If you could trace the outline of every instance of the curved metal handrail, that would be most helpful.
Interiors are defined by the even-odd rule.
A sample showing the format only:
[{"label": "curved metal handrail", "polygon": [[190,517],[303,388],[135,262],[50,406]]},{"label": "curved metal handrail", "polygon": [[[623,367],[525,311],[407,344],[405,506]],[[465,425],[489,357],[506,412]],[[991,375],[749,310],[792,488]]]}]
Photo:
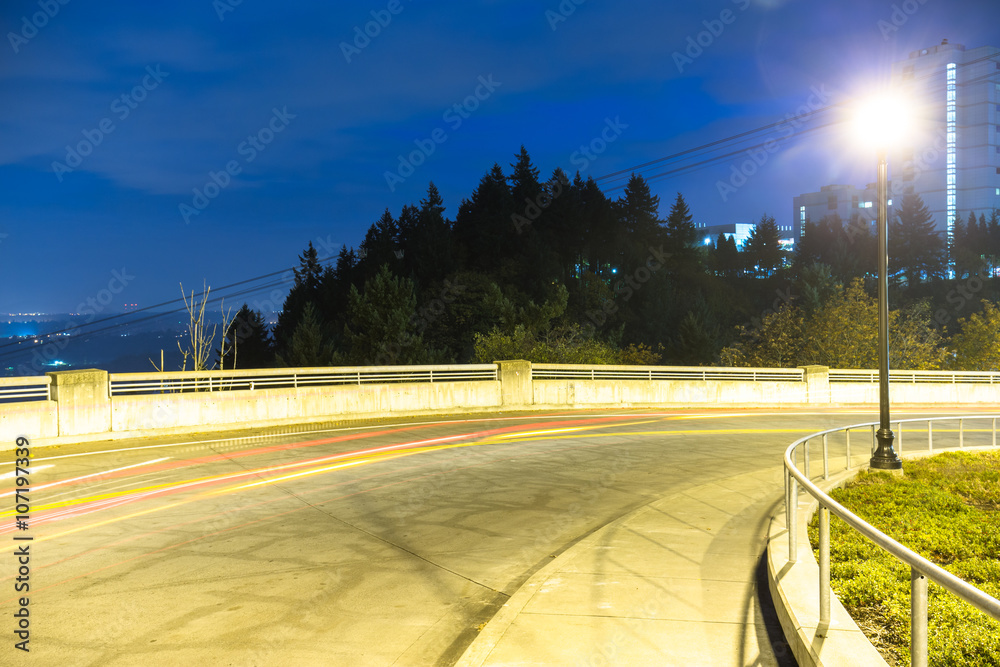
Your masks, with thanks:
[{"label": "curved metal handrail", "polygon": [[[835,501],[809,479],[809,441],[823,437],[823,478],[829,480],[829,458],[828,435],[843,432],[847,435],[846,470],[851,469],[850,434],[851,429],[871,428],[874,437],[874,428],[880,424],[876,421],[863,423],[816,432],[793,442],[784,452],[786,521],[789,543],[788,561],[796,562],[798,490],[799,485],[818,502],[820,515],[820,623],[829,623],[830,615],[829,556],[829,516],[831,512],[864,536],[911,568],[911,663],[917,667],[927,664],[927,599],[926,580],[930,579],[958,597],[1000,621],[1000,601],[944,569],[884,534]],[[997,447],[997,415],[964,415],[894,420],[902,432],[902,424],[918,422],[928,424],[928,450],[933,451],[933,423],[941,421],[959,421],[960,447],[964,445],[964,420],[992,419],[992,446]],[[796,457],[799,446],[803,445],[804,474],[797,466]]]}]

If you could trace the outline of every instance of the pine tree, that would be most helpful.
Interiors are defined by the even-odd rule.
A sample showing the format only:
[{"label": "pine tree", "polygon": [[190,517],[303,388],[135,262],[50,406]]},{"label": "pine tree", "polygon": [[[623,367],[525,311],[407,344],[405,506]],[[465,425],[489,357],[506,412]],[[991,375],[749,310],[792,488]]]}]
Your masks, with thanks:
[{"label": "pine tree", "polygon": [[358,264],[361,279],[368,279],[375,275],[383,264],[398,266],[401,259],[399,241],[399,225],[387,208],[379,219],[371,225],[367,231],[358,253],[360,260]]},{"label": "pine tree", "polygon": [[530,157],[524,146],[522,145],[514,163],[510,164],[512,171],[509,181],[512,198],[516,208],[522,208],[536,201],[541,189],[539,181],[539,170],[533,165]]},{"label": "pine tree", "polygon": [[[697,233],[693,218],[687,205],[682,195],[678,193],[666,221],[666,251],[674,257],[677,264],[688,265],[693,263],[697,255],[695,246]],[[689,265],[684,268],[691,268]]]},{"label": "pine tree", "polygon": [[895,208],[896,218],[890,226],[888,240],[890,273],[897,282],[904,282],[908,285],[913,285],[923,280],[941,277],[944,273],[946,265],[945,244],[940,233],[936,231],[934,222],[929,211],[918,194],[908,193],[903,196],[902,202]]},{"label": "pine tree", "polygon": [[294,368],[320,367],[330,365],[333,352],[332,344],[325,340],[315,306],[310,302],[305,305],[302,317],[292,336],[287,352],[278,355],[277,360],[279,365]]},{"label": "pine tree", "polygon": [[652,194],[646,181],[642,176],[633,174],[625,187],[623,197],[619,200],[620,212],[626,230],[635,237],[636,241],[641,244],[651,244],[660,240],[659,197]]},{"label": "pine tree", "polygon": [[523,205],[513,204],[507,181],[499,164],[494,164],[490,171],[483,176],[471,197],[461,202],[454,224],[454,236],[462,267],[494,274],[499,271],[503,259],[512,255],[514,243],[519,241],[518,229],[531,226],[531,221],[527,219],[523,226],[513,217],[524,215]]},{"label": "pine tree", "polygon": [[225,333],[225,356],[220,356],[219,367],[225,369],[259,369],[272,367],[275,361],[273,347],[264,317],[259,311],[251,310],[245,302],[233,319]]},{"label": "pine tree", "polygon": [[774,218],[765,214],[754,226],[744,248],[749,267],[756,275],[769,276],[784,266],[785,252],[779,243],[780,235]]},{"label": "pine tree", "polygon": [[361,365],[400,365],[426,363],[430,357],[421,336],[416,330],[416,298],[412,281],[394,276],[387,265],[383,265],[375,277],[365,282],[363,292],[352,286],[349,293],[348,319],[344,332],[347,353],[346,358],[349,363]]},{"label": "pine tree", "polygon": [[[313,304],[314,309],[320,298],[320,289],[323,271],[318,259],[318,253],[310,241],[307,248],[299,258],[299,267],[293,269],[293,284],[285,301],[274,330],[275,349],[279,352],[287,353],[295,330],[302,318],[306,304]],[[318,320],[322,323],[322,315],[317,313]]]}]

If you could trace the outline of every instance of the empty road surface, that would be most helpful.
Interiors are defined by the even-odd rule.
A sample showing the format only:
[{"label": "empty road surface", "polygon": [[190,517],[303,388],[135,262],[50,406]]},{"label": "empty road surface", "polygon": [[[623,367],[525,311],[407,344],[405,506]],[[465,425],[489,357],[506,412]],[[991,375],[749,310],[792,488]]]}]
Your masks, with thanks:
[{"label": "empty road surface", "polygon": [[[0,466],[0,585],[2,610],[0,665],[196,665],[449,665],[455,662],[485,624],[533,573],[598,528],[667,494],[753,472],[768,472],[768,487],[746,497],[762,511],[781,500],[780,454],[791,441],[811,431],[875,418],[871,414],[624,410],[415,419],[411,421],[151,439],[32,449],[28,530],[16,529],[12,451]],[[30,595],[30,654],[17,650],[13,613],[23,595]],[[30,543],[30,592],[14,592],[18,569],[14,551]],[[747,549],[760,553],[763,532]]]}]

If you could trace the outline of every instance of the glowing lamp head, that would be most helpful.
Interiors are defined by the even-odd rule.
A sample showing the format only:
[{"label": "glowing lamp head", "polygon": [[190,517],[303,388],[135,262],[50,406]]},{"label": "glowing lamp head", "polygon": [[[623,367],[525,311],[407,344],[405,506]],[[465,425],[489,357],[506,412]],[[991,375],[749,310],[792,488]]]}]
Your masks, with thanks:
[{"label": "glowing lamp head", "polygon": [[856,134],[865,147],[885,150],[899,146],[902,141],[911,131],[910,111],[904,100],[898,96],[882,95],[861,102],[855,110],[854,123]]}]

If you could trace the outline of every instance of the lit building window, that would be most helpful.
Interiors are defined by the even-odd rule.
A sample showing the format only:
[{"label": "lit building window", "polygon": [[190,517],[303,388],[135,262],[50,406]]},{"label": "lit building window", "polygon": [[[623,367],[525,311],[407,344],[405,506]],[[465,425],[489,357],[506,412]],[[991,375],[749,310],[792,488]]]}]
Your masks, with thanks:
[{"label": "lit building window", "polygon": [[946,179],[946,226],[948,243],[952,244],[954,227],[957,215],[957,174],[956,125],[957,107],[956,103],[957,73],[955,63],[947,63],[946,68],[947,92],[946,97],[946,130],[947,136],[946,155],[947,170]]}]

